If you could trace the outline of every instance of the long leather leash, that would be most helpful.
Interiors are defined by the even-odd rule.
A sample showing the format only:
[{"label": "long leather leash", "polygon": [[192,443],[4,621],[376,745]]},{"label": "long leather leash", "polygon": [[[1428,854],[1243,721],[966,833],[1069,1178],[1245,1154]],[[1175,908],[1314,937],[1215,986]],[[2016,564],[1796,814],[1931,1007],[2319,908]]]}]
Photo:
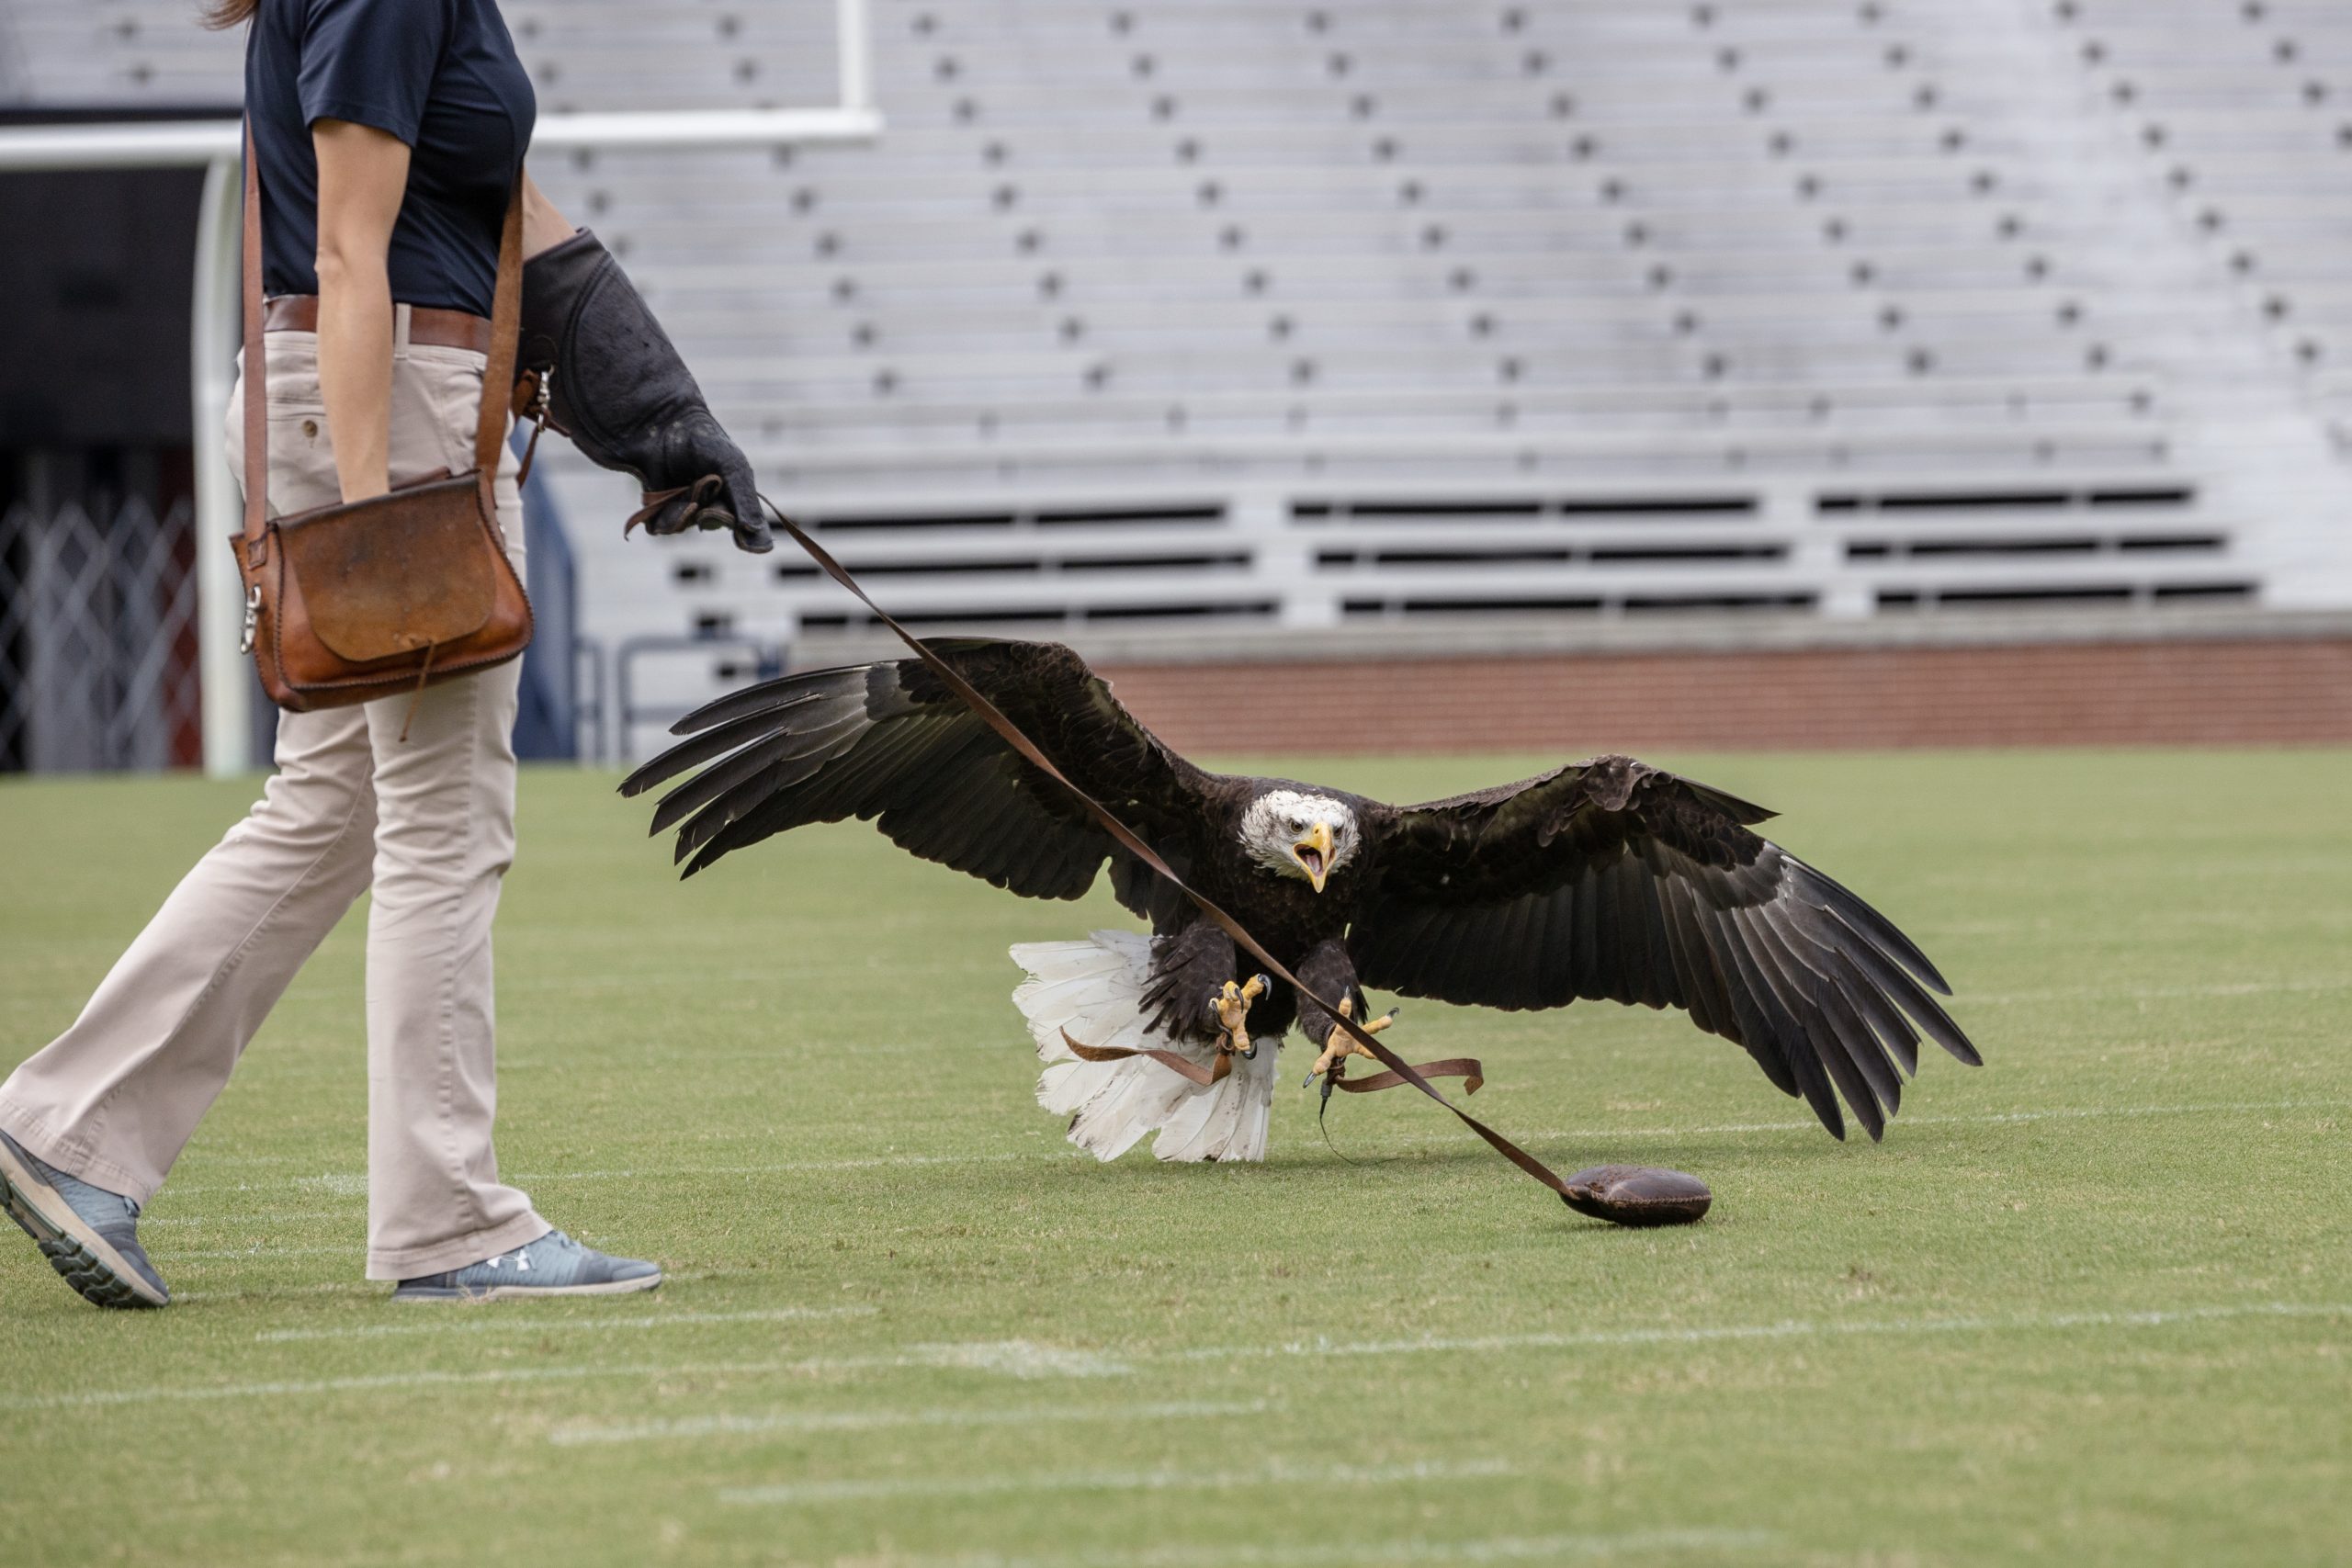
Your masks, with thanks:
[{"label": "long leather leash", "polygon": [[[1448,1111],[1521,1171],[1570,1202],[1569,1184],[1536,1157],[1452,1102],[1429,1081],[1429,1073],[1461,1068],[1476,1088],[1476,1064],[1461,1059],[1418,1067],[1399,1057],[1335,1004],[1317,994],[1266,950],[1232,915],[1185,882],[1141,837],[1072,781],[1012,721],[949,664],[880,606],[828,550],[763,495],[779,525],[832,580],[854,595],[1014,751],[1064,788],[1081,808],[1116,842],[1163,878],[1297,996],[1315,1002],[1388,1071],[1356,1083],[1341,1079],[1340,1087],[1354,1093],[1407,1083]],[[648,513],[681,491],[646,496]],[[1198,1083],[1194,1063],[1177,1069]],[[1174,1054],[1147,1052],[1159,1060]]]}]

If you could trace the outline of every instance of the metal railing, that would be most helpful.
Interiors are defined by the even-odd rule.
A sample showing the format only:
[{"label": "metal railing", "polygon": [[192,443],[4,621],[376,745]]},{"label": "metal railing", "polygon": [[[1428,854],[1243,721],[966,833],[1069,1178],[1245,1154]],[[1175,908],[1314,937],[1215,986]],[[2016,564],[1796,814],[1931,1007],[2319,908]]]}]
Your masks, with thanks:
[{"label": "metal railing", "polygon": [[0,771],[67,772],[158,768],[195,763],[201,756],[197,553],[192,507],[181,502],[159,517],[143,502],[132,501],[96,517],[77,505],[44,514],[20,505],[0,514]]}]

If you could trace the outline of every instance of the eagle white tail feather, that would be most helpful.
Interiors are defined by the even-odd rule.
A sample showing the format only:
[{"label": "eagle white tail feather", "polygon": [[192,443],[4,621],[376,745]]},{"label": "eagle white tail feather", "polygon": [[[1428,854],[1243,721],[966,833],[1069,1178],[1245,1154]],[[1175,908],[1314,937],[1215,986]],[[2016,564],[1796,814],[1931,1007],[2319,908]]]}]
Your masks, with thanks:
[{"label": "eagle white tail feather", "polygon": [[1154,1031],[1139,1002],[1149,978],[1151,939],[1140,933],[1101,930],[1086,940],[1016,944],[1010,954],[1031,976],[1012,995],[1026,1019],[1046,1068],[1038,1080],[1037,1100],[1049,1111],[1070,1118],[1069,1141],[1107,1161],[1116,1159],[1146,1136],[1156,1134],[1152,1152],[1163,1161],[1259,1161],[1265,1156],[1279,1040],[1260,1040],[1255,1059],[1236,1058],[1227,1077],[1207,1088],[1196,1086],[1156,1061],[1141,1057],[1098,1063],[1077,1059],[1062,1040],[1064,1031],[1082,1043],[1098,1048],[1166,1049],[1206,1065],[1216,1055],[1215,1045]]}]

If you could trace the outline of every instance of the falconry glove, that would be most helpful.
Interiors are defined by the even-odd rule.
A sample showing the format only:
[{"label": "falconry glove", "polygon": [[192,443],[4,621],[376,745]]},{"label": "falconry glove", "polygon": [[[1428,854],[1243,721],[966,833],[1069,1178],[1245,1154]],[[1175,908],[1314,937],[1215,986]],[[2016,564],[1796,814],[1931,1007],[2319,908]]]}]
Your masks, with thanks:
[{"label": "falconry glove", "polygon": [[646,508],[630,520],[659,536],[693,528],[731,528],[739,548],[762,554],[774,547],[749,461],[714,417],[690,371],[615,258],[590,231],[582,230],[525,263],[519,364],[537,379],[539,412],[594,462],[635,476],[645,492]]}]

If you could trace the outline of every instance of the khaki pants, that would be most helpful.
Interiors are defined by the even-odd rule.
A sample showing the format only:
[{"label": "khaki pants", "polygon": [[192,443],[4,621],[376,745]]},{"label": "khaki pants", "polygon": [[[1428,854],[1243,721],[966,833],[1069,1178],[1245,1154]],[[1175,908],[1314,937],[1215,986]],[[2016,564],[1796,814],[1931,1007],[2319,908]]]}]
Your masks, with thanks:
[{"label": "khaki pants", "polygon": [[[276,764],[260,802],[189,873],[110,972],[73,1026],[0,1084],[0,1126],[51,1165],[143,1202],[153,1194],[293,975],[356,898],[372,888],[367,944],[369,1279],[399,1280],[464,1266],[536,1239],[549,1229],[522,1192],[499,1181],[492,1137],[495,1099],[492,931],[503,874],[513,859],[518,662],[432,686],[415,703],[406,694],[356,706],[278,716]],[[484,359],[467,350],[407,344],[402,309],[391,393],[390,469],[394,482],[469,468]],[[310,333],[269,333],[269,500],[275,513],[295,513],[340,498]],[[498,513],[514,565],[522,567],[522,512],[511,451],[497,481]],[[241,467],[241,383],[228,419],[231,467]]]}]

